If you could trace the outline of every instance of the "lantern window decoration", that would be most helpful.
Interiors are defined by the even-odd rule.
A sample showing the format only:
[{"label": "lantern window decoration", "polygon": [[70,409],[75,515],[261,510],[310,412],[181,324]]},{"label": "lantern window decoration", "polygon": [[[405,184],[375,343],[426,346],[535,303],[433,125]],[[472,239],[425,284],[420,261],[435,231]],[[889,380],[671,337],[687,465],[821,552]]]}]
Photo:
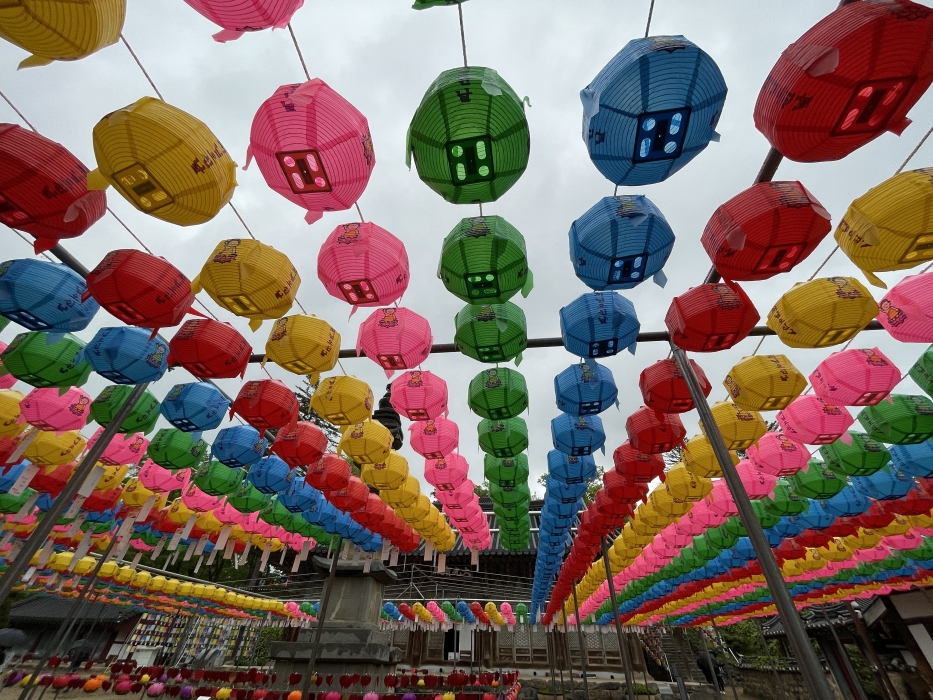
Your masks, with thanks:
[{"label": "lantern window decoration", "polygon": [[252,122],[246,167],[254,157],[265,180],[271,189],[307,211],[305,221],[310,224],[321,218],[324,211],[348,210],[360,197],[368,184],[376,159],[367,119],[349,102],[318,77],[303,83],[280,86],[259,108]]},{"label": "lantern window decoration", "polygon": [[792,441],[804,444],[818,445],[829,444],[840,438],[845,439],[846,431],[854,422],[852,415],[844,406],[832,404],[814,395],[803,395],[798,397],[776,415],[776,419],[784,435]]},{"label": "lantern window decoration", "polygon": [[778,336],[782,342],[790,347],[807,348],[827,347],[845,342],[862,330],[878,314],[878,307],[867,288],[854,278],[838,276],[818,279],[796,284],[777,301],[768,316],[767,324]]},{"label": "lantern window decoration", "polygon": [[604,448],[606,437],[601,420],[598,415],[582,416],[573,416],[563,413],[551,421],[551,431],[553,446],[558,450],[572,456],[585,456]]},{"label": "lantern window decoration", "polygon": [[445,70],[427,90],[409,125],[406,149],[409,158],[413,154],[419,179],[452,204],[494,202],[517,182],[526,168],[530,150],[530,137],[522,100],[494,69],[475,66]]},{"label": "lantern window decoration", "polygon": [[186,433],[174,428],[167,428],[158,430],[149,445],[147,455],[154,463],[166,469],[176,470],[193,468],[198,466],[206,454],[208,446],[205,441],[197,437],[192,433]]},{"label": "lantern window decoration", "polygon": [[[153,430],[160,415],[160,403],[151,392],[147,389],[132,408],[129,414],[120,425],[118,432],[125,433],[140,432],[146,435]],[[95,398],[90,407],[90,417],[99,424],[106,427],[128,399],[134,388],[126,385],[112,385],[107,387]]]},{"label": "lantern window decoration", "polygon": [[712,352],[731,348],[746,337],[756,325],[760,317],[751,300],[738,284],[713,283],[700,285],[674,298],[665,317],[665,324],[674,343],[684,350],[698,352]]},{"label": "lantern window decoration", "polygon": [[783,355],[758,355],[745,357],[730,370],[723,383],[734,403],[741,408],[752,411],[783,409],[807,387],[806,377]]},{"label": "lantern window decoration", "polygon": [[884,296],[879,304],[879,312],[877,319],[893,338],[902,342],[919,342],[928,343],[933,342],[933,312],[927,308],[933,297],[933,274],[919,274],[906,277],[893,286]]},{"label": "lantern window decoration", "polygon": [[159,99],[144,97],[133,104],[108,114],[94,126],[93,142],[98,168],[87,175],[88,189],[103,190],[112,185],[134,207],[159,219],[182,226],[202,224],[212,219],[231,199],[236,183],[236,166],[225,148],[205,124],[191,115]]},{"label": "lantern window decoration", "polygon": [[608,179],[618,185],[641,185],[661,182],[682,168],[719,136],[715,131],[726,97],[727,87],[718,66],[708,54],[684,37],[679,35],[649,37],[630,41],[579,94],[583,105],[583,137],[593,164]]},{"label": "lantern window decoration", "polygon": [[504,362],[515,359],[516,365],[520,364],[523,350],[527,347],[527,327],[524,313],[519,307],[510,302],[498,304],[467,305],[455,317],[455,331],[454,343],[460,352],[478,361],[490,363]]},{"label": "lantern window decoration", "polygon": [[30,259],[18,259],[0,263],[0,312],[7,318],[30,330],[60,333],[82,330],[87,327],[100,307],[96,301],[86,299],[87,286],[84,279],[65,265]]},{"label": "lantern window decoration", "polygon": [[480,449],[498,458],[514,457],[528,448],[529,443],[527,424],[521,417],[499,420],[485,419],[480,422],[477,428]]},{"label": "lantern window decoration", "polygon": [[370,222],[341,224],[326,238],[319,251],[317,265],[318,277],[330,295],[346,301],[355,307],[368,307],[385,306],[401,298],[409,283],[409,262],[407,252],[402,241],[386,230]]},{"label": "lantern window decoration", "polygon": [[879,349],[875,348],[852,348],[834,353],[820,363],[809,378],[815,395],[828,402],[836,405],[857,406],[874,405],[884,399],[901,380],[900,370]]},{"label": "lantern window decoration", "polygon": [[373,414],[374,396],[368,384],[354,377],[346,376],[338,376],[322,379],[310,400],[310,407],[325,420],[339,426],[351,425],[369,420]]},{"label": "lantern window decoration", "polygon": [[29,332],[18,334],[0,355],[2,361],[1,370],[36,388],[81,386],[85,384],[92,370],[91,365],[79,355],[85,346],[84,342],[71,334],[66,334],[60,338],[44,332]]},{"label": "lantern window decoration", "polygon": [[433,338],[430,325],[425,318],[407,308],[397,307],[378,308],[360,325],[357,342],[357,356],[363,353],[383,368],[390,379],[398,369],[408,369],[420,365],[430,354]]},{"label": "lantern window decoration", "polygon": [[839,160],[887,131],[900,134],[910,122],[905,115],[933,81],[933,51],[930,40],[933,30],[933,11],[909,0],[881,3],[848,3],[839,7],[812,27],[784,51],[764,83],[754,110],[755,124],[776,150],[792,160],[800,162]]},{"label": "lantern window decoration", "polygon": [[920,443],[933,436],[933,400],[926,396],[914,395],[892,394],[889,400],[862,409],[857,416],[859,422],[870,436],[880,442],[900,444],[911,444]]},{"label": "lantern window decoration", "polygon": [[[504,488],[512,488],[521,483],[526,483],[529,476],[528,456],[524,454],[517,454],[513,456],[500,458],[487,454],[484,459],[484,476],[490,483],[494,483]],[[548,453],[549,471],[550,473],[551,453],[563,455],[563,453],[552,451]],[[592,469],[595,473],[595,463]]]},{"label": "lantern window decoration", "polygon": [[167,359],[168,345],[159,338],[153,338],[148,330],[131,326],[102,328],[81,351],[81,355],[98,374],[118,384],[137,384],[156,381],[164,375],[168,368]]},{"label": "lantern window decoration", "polygon": [[[677,362],[672,359],[665,359],[648,366],[639,374],[639,387],[646,407],[661,413],[684,413],[692,410],[695,406],[684,376]],[[704,396],[709,396],[713,388],[701,367],[693,359],[689,360]]]},{"label": "lantern window decoration", "polygon": [[448,395],[447,384],[442,378],[427,370],[412,370],[402,374],[392,382],[390,390],[390,401],[393,409],[413,421],[423,421],[447,415]]},{"label": "lantern window decoration", "polygon": [[595,358],[614,355],[626,348],[634,355],[637,336],[641,328],[633,304],[627,299],[616,292],[594,292],[582,295],[565,307],[561,308],[559,313],[562,340],[566,349],[574,355]]},{"label": "lantern window decoration", "polygon": [[230,400],[214,385],[204,382],[196,382],[188,384],[177,384],[167,393],[160,406],[161,415],[174,427],[186,432],[193,432],[209,430],[219,427],[230,405]]},{"label": "lantern window decoration", "polygon": [[411,433],[410,444],[413,450],[428,459],[437,459],[443,457],[457,449],[459,442],[459,429],[456,423],[443,417],[439,417],[422,422],[412,422],[409,428]]}]

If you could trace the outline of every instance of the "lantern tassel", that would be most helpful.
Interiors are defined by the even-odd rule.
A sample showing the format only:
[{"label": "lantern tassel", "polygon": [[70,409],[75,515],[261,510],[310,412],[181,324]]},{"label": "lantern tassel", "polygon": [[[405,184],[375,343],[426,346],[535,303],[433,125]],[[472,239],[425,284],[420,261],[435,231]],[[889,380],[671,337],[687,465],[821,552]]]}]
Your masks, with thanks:
[{"label": "lantern tassel", "polygon": [[666,286],[668,279],[664,273],[663,270],[659,270],[652,278],[654,283],[658,286],[662,288]]},{"label": "lantern tassel", "polygon": [[253,158],[253,152],[252,145],[249,145],[246,152],[246,162],[244,166],[242,166],[242,170],[245,171],[247,170],[251,163]]},{"label": "lantern tassel", "polygon": [[305,222],[310,225],[321,219],[323,215],[323,212],[318,210],[308,210],[304,218]]},{"label": "lantern tassel", "polygon": [[534,287],[534,277],[532,272],[529,268],[526,273],[526,279],[521,289],[521,293],[523,298],[527,298],[533,289]]},{"label": "lantern tassel", "polygon": [[262,326],[263,320],[258,318],[254,318],[249,320],[249,326],[252,331],[255,332]]},{"label": "lantern tassel", "polygon": [[861,270],[871,285],[881,288],[887,289],[887,284],[872,272],[865,270]]},{"label": "lantern tassel", "polygon": [[224,43],[237,40],[242,37],[243,33],[242,31],[226,29],[211,35],[215,42]]},{"label": "lantern tassel", "polygon": [[43,238],[36,238],[34,244],[34,251],[37,256],[53,248],[58,244],[59,240],[55,238],[41,237]]},{"label": "lantern tassel", "polygon": [[412,139],[411,138],[411,125],[406,134],[406,157],[405,162],[408,169],[411,169]]}]

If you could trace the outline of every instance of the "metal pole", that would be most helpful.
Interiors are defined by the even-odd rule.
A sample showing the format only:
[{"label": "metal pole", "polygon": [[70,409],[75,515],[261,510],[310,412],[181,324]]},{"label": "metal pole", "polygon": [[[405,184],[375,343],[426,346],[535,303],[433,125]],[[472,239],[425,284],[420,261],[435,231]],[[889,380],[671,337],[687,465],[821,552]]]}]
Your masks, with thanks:
[{"label": "metal pole", "polygon": [[841,670],[844,675],[848,675],[850,680],[856,685],[858,690],[864,695],[864,688],[862,688],[861,683],[853,667],[850,659],[846,650],[833,626],[826,610],[825,605],[819,605],[822,614],[829,627],[833,638],[837,646],[838,652],[841,658]]},{"label": "metal pole", "polygon": [[[730,684],[734,696],[734,700],[739,700],[738,698],[735,680],[729,669],[728,663],[724,663],[724,668],[726,675],[726,681]],[[725,647],[722,637],[715,622],[709,602],[707,605],[707,613],[709,614],[712,625],[715,631],[721,647]]]},{"label": "metal pole", "polygon": [[850,600],[846,600],[846,605],[856,631],[871,657],[870,665],[871,669],[875,674],[879,681],[879,685],[885,700],[898,700],[898,695],[879,657],[868,636],[863,622],[860,617],[856,615],[855,609]]},{"label": "metal pole", "polygon": [[732,462],[727,448],[694,372],[683,350],[671,342],[673,356],[682,371],[714,452],[721,467],[724,478],[736,504],[740,519],[747,532],[794,652],[811,695],[816,700],[834,700],[834,696],[785,584],[779,568],[741,480]]},{"label": "metal pole", "polygon": [[33,556],[43,545],[55,525],[70,505],[74,497],[94,468],[104,451],[118,432],[121,425],[146,390],[148,383],[137,384],[93,446],[86,452],[76,470],[28,539],[24,543],[23,548],[0,577],[0,604],[5,601],[14,586],[19,583]]},{"label": "metal pole", "polygon": [[778,687],[784,700],[787,700],[786,692],[784,687],[783,680],[777,670],[777,665],[772,656],[770,648],[763,634],[762,626],[759,619],[755,618],[755,624],[762,642]]},{"label": "metal pole", "polygon": [[606,571],[614,624],[616,631],[622,659],[627,689],[628,700],[634,700],[633,673],[633,668],[626,639],[624,639],[618,612],[613,576],[609,560],[607,539],[603,539],[601,543],[604,563]]},{"label": "metal pole", "polygon": [[572,589],[576,623],[578,640],[578,644],[580,648],[582,673],[583,677],[584,694],[587,700],[589,700],[588,687],[586,658],[587,650],[584,645],[584,639],[582,631],[582,621],[580,620],[578,603],[576,591],[576,585],[572,585]]},{"label": "metal pole", "polygon": [[554,659],[554,655],[552,647],[552,640],[551,635],[548,631],[546,634],[546,647],[550,669],[550,685],[554,695],[556,695],[556,679]]},{"label": "metal pole", "polygon": [[[558,655],[558,670],[560,675],[561,691],[562,695],[566,695],[566,691],[563,673],[563,665],[561,657],[564,655],[562,650],[559,657]],[[553,629],[551,630],[552,638],[552,645],[554,649],[555,655],[557,655],[557,630]],[[572,682],[572,676],[571,678],[571,684]]]},{"label": "metal pole", "polygon": [[566,613],[562,611],[564,619],[564,644],[566,651],[567,663],[571,686],[571,691],[573,694],[574,690],[573,672],[572,665],[571,652],[567,622],[567,617]]},{"label": "metal pole", "polygon": [[317,656],[320,650],[320,645],[329,599],[336,573],[340,552],[343,542],[342,538],[338,536],[336,546],[334,550],[327,582],[324,589],[320,607],[318,613],[318,617],[314,641],[302,683],[302,698],[307,698],[310,689],[311,679],[315,666]]},{"label": "metal pole", "polygon": [[724,688],[720,688],[719,680],[716,671],[716,665],[713,656],[710,654],[705,636],[701,627],[699,634],[703,645],[704,653],[708,662],[713,680],[713,684],[717,692],[721,692],[724,693]]}]

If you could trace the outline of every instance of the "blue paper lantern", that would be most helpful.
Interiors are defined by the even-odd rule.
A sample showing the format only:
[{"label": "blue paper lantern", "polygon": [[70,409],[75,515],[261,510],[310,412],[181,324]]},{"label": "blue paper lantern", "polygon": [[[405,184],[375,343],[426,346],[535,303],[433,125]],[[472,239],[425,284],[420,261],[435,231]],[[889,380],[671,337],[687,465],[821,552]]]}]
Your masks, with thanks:
[{"label": "blue paper lantern", "polygon": [[306,510],[302,511],[302,517],[308,522],[320,527],[330,534],[335,534],[333,529],[339,512],[334,506],[327,501],[322,494],[320,497],[311,503]]},{"label": "blue paper lantern", "polygon": [[248,467],[260,461],[268,447],[268,440],[261,438],[257,429],[247,425],[241,425],[223,429],[218,432],[211,447],[212,457],[227,466],[235,468]]},{"label": "blue paper lantern", "polygon": [[807,510],[796,516],[805,529],[824,529],[830,527],[835,521],[836,515],[828,510],[822,502],[816,499],[810,499]]},{"label": "blue paper lantern", "polygon": [[575,503],[585,494],[588,487],[587,482],[579,482],[570,484],[559,480],[550,475],[546,476],[546,486],[549,499],[559,501],[566,504]]},{"label": "blue paper lantern", "polygon": [[918,487],[914,479],[890,464],[872,475],[851,478],[852,485],[860,492],[869,498],[876,500],[890,500],[902,498],[911,490]]},{"label": "blue paper lantern", "polygon": [[803,532],[808,527],[796,516],[782,516],[777,524],[769,529],[784,538],[789,539],[795,537]]},{"label": "blue paper lantern", "polygon": [[194,382],[192,383],[175,385],[166,396],[160,407],[161,414],[171,425],[185,432],[199,432],[219,427],[231,403],[216,386],[205,382]]},{"label": "blue paper lantern", "polygon": [[15,483],[23,473],[31,464],[28,460],[24,460],[8,468],[0,477],[0,494],[8,493]]},{"label": "blue paper lantern", "polygon": [[594,415],[602,412],[614,404],[618,405],[618,390],[611,371],[593,360],[566,368],[555,377],[554,383],[557,406],[561,411],[573,415]]},{"label": "blue paper lantern", "polygon": [[933,477],[933,440],[928,439],[920,443],[899,445],[892,445],[888,448],[893,464],[897,469],[910,476],[921,478]]},{"label": "blue paper lantern", "polygon": [[314,504],[322,494],[303,479],[293,479],[289,488],[279,496],[278,502],[288,510],[294,513],[300,513],[306,510]]},{"label": "blue paper lantern", "polygon": [[626,347],[633,355],[640,325],[631,302],[616,292],[596,292],[582,295],[559,311],[562,341],[565,347],[570,353],[582,357],[596,358],[615,355]]},{"label": "blue paper lantern", "polygon": [[566,483],[577,483],[589,481],[597,476],[597,467],[593,456],[574,456],[568,455],[558,450],[550,450],[547,455],[548,474]]},{"label": "blue paper lantern", "polygon": [[661,182],[683,167],[710,143],[719,139],[715,131],[726,98],[727,88],[721,72],[712,58],[683,36],[657,36],[630,41],[600,72],[580,94],[583,105],[583,138],[593,163],[604,176],[617,185],[643,185]]},{"label": "blue paper lantern", "polygon": [[282,494],[291,486],[293,479],[293,474],[287,463],[277,456],[272,455],[262,459],[249,469],[246,480],[263,494]]},{"label": "blue paper lantern", "polygon": [[98,374],[118,384],[136,384],[158,381],[167,371],[168,344],[157,338],[151,338],[151,330],[137,327],[102,327],[80,353]]},{"label": "blue paper lantern", "polygon": [[30,330],[65,333],[82,330],[87,327],[100,307],[93,298],[81,300],[87,289],[84,278],[63,264],[30,259],[18,259],[0,263],[0,314]]},{"label": "blue paper lantern", "polygon": [[872,503],[871,499],[851,486],[847,486],[837,494],[822,502],[824,508],[838,517],[854,517],[866,512],[871,507]]},{"label": "blue paper lantern", "polygon": [[551,421],[552,440],[555,448],[560,451],[573,456],[590,455],[594,451],[605,447],[606,436],[601,420],[598,416],[571,416],[567,414],[562,414]]}]

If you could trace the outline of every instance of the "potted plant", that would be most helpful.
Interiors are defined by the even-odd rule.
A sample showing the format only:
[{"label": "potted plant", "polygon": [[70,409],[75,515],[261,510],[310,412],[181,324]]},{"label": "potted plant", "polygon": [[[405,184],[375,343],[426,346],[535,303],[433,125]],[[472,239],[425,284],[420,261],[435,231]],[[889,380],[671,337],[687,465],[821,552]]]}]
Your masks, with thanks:
[{"label": "potted plant", "polygon": [[653,700],[658,691],[656,686],[652,687],[647,687],[644,685],[636,683],[634,686],[635,697],[639,700]]}]

